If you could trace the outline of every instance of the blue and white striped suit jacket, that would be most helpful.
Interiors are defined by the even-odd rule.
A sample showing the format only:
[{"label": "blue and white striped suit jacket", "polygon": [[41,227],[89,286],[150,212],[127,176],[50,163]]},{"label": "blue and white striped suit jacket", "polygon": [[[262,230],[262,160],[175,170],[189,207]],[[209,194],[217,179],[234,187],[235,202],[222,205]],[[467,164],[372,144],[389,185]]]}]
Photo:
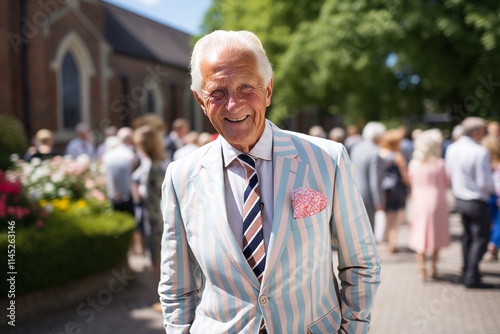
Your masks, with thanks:
[{"label": "blue and white striped suit jacket", "polygon": [[[159,286],[160,300],[163,308],[165,327],[168,334],[183,333],[258,333],[259,325],[264,317],[268,333],[367,333],[369,328],[370,314],[380,275],[380,265],[371,228],[360,196],[354,185],[351,163],[344,147],[331,141],[282,130],[273,125],[274,216],[263,281],[261,285],[247,263],[234,237],[226,215],[222,154],[219,140],[205,146],[188,156],[169,165],[163,185],[162,206],[164,225],[162,240],[161,280]],[[329,203],[326,209],[312,216],[294,220],[290,192],[299,187],[308,187],[326,195]],[[332,247],[334,243],[338,250],[340,290],[337,286],[332,261]]]}]

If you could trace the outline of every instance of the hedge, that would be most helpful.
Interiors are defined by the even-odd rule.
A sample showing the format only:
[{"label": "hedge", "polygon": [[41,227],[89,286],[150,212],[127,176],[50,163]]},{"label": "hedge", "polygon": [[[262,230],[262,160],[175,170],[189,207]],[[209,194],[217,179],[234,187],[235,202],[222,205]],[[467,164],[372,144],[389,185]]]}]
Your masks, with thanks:
[{"label": "hedge", "polygon": [[8,168],[13,165],[10,159],[11,154],[18,154],[21,158],[28,148],[28,141],[22,123],[17,119],[12,116],[2,113],[0,113],[0,169],[6,170]]},{"label": "hedge", "polygon": [[[109,211],[103,214],[84,214],[77,210],[52,212],[45,220],[44,227],[31,226],[27,228],[16,229],[15,238],[15,247],[16,295],[21,295],[56,287],[80,278],[107,270],[125,260],[131,236],[135,225],[134,218],[129,214]],[[7,267],[7,249],[8,244],[7,233],[1,232],[0,237],[0,254],[4,254],[1,266],[4,273],[11,271]],[[7,282],[4,278],[0,283],[0,290],[3,296],[7,295],[8,287]]]}]

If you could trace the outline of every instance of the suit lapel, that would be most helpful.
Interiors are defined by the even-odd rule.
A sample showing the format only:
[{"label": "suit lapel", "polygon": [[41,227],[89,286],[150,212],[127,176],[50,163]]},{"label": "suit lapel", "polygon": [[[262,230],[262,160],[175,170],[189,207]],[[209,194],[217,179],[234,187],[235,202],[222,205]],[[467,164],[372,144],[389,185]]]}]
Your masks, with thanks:
[{"label": "suit lapel", "polygon": [[269,245],[266,256],[266,267],[263,279],[263,286],[268,282],[266,278],[271,276],[286,246],[291,229],[290,224],[290,220],[293,216],[290,194],[292,190],[307,183],[306,177],[308,169],[308,166],[300,161],[297,149],[294,144],[289,135],[273,125],[273,162],[274,214]]},{"label": "suit lapel", "polygon": [[200,172],[193,177],[193,182],[202,204],[204,217],[199,219],[209,224],[212,231],[212,235],[203,237],[208,238],[216,237],[218,245],[222,248],[223,252],[228,259],[244,277],[246,277],[257,290],[260,288],[260,284],[247,262],[235,238],[227,218],[227,212],[225,200],[225,191],[224,182],[223,165],[220,142],[216,140],[205,156],[200,160],[201,168]]}]

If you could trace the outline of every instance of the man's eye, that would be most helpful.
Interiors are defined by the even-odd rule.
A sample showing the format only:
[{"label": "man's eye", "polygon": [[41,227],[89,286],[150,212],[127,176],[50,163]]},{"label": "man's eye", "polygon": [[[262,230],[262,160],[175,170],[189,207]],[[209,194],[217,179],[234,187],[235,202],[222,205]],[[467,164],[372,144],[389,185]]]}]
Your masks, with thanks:
[{"label": "man's eye", "polygon": [[215,90],[211,93],[211,95],[212,97],[217,99],[223,97],[224,95],[224,91],[221,89],[217,89]]}]

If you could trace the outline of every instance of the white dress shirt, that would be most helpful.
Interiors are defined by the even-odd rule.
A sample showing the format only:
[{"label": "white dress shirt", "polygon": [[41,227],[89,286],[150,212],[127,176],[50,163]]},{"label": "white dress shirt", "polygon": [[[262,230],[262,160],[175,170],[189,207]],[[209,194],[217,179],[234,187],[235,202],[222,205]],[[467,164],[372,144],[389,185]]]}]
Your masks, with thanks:
[{"label": "white dress shirt", "polygon": [[462,136],[455,142],[450,144],[446,152],[445,163],[447,172],[450,176],[453,194],[457,199],[466,200],[479,200],[487,202],[490,196],[494,192],[492,175],[490,165],[490,160],[488,152],[486,148],[476,142],[471,138],[467,136]]},{"label": "white dress shirt", "polygon": [[70,156],[75,159],[79,156],[84,154],[88,155],[90,159],[95,159],[95,149],[93,143],[89,140],[83,140],[79,137],[75,137],[70,141],[66,147],[65,155],[70,155]]},{"label": "white dress shirt", "polygon": [[127,201],[131,199],[131,189],[133,166],[135,158],[135,155],[131,148],[122,143],[119,145],[104,153],[102,162],[106,172],[107,190],[108,199],[119,201]]},{"label": "white dress shirt", "polygon": [[[228,220],[236,240],[241,248],[243,243],[243,217],[242,219],[244,191],[246,183],[246,171],[237,158],[238,155],[244,153],[232,147],[221,135],[224,172],[225,195],[227,215]],[[272,224],[272,218],[274,214],[273,199],[273,180],[272,169],[273,135],[271,125],[266,121],[264,133],[254,147],[247,154],[256,159],[256,167],[259,180],[260,192],[260,199],[263,204],[262,219],[265,247],[268,247]]]}]

